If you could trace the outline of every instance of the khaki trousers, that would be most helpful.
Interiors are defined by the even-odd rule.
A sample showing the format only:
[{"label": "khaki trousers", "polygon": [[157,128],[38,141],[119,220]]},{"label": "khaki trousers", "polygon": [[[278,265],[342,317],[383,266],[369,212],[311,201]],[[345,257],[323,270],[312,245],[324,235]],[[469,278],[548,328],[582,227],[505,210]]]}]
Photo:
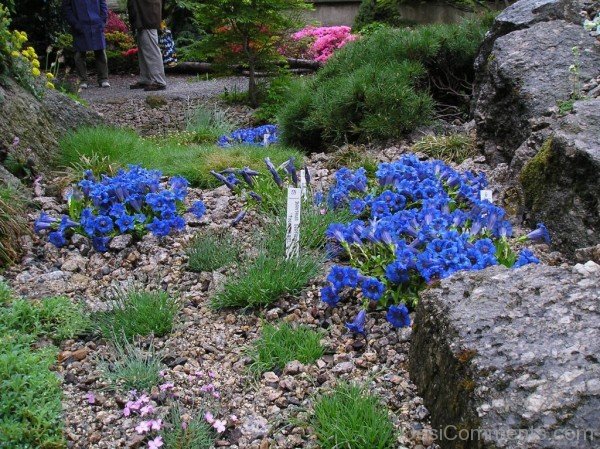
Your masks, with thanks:
[{"label": "khaki trousers", "polygon": [[158,31],[154,29],[151,30],[141,29],[137,31],[138,56],[140,72],[140,83],[147,84],[157,84],[166,86],[167,83],[165,75],[162,54],[158,42]]}]

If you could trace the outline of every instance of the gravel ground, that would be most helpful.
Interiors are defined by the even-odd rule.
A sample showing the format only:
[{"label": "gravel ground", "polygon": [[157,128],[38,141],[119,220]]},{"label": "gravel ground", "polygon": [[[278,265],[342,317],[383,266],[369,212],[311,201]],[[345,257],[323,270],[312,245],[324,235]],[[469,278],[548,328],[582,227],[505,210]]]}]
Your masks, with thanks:
[{"label": "gravel ground", "polygon": [[225,91],[245,91],[248,80],[240,77],[226,77],[204,80],[195,77],[178,75],[168,77],[168,89],[157,92],[147,92],[129,89],[129,85],[137,81],[136,75],[116,76],[111,78],[111,88],[103,89],[94,85],[80,93],[81,97],[111,125],[134,128],[142,135],[162,135],[185,129],[188,119],[199,105],[210,109],[217,108],[226,110],[228,118],[243,127],[249,123],[249,108],[242,106],[226,106],[216,98]]}]

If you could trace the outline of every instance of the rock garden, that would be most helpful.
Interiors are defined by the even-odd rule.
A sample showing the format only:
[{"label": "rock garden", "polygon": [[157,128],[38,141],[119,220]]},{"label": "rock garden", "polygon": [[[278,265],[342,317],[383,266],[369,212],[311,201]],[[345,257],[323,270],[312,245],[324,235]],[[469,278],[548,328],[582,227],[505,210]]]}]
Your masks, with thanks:
[{"label": "rock garden", "polygon": [[136,66],[134,41],[122,15],[112,11],[108,25],[109,59],[121,73],[111,75],[111,88],[78,90],[59,15],[41,21],[11,1],[0,12],[0,448],[293,449],[600,448],[600,74],[600,5],[589,0],[520,0],[500,12],[475,13],[460,23],[417,25],[403,22],[394,3],[363,1],[355,26],[322,27],[302,21],[305,1],[257,0],[251,8],[245,1],[166,2],[165,15],[175,37],[179,61],[167,64],[168,89],[157,93],[130,90]]}]

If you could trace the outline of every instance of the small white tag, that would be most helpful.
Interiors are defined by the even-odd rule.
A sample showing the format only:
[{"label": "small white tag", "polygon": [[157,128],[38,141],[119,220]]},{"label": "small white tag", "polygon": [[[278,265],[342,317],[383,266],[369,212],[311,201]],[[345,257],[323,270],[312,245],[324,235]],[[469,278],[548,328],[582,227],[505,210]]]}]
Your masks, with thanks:
[{"label": "small white tag", "polygon": [[270,133],[265,133],[263,136],[263,143],[266,148],[267,146],[268,148],[269,144]]},{"label": "small white tag", "polygon": [[306,201],[307,197],[307,185],[305,171],[302,169],[300,172],[300,186],[302,198],[303,197]]},{"label": "small white tag", "polygon": [[286,235],[286,258],[297,257],[299,254],[300,228],[301,200],[302,193],[300,188],[288,188],[286,226],[287,230]]},{"label": "small white tag", "polygon": [[480,200],[483,201],[487,200],[488,201],[491,203],[493,203],[493,191],[491,190],[481,190],[480,193]]}]

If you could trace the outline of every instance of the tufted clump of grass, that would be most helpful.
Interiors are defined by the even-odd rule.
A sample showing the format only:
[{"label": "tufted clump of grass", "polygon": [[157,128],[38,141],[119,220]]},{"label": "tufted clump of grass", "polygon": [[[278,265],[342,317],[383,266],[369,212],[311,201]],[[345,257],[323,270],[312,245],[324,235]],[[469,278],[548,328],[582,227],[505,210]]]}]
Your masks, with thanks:
[{"label": "tufted clump of grass", "polygon": [[223,233],[213,234],[206,233],[195,236],[191,242],[187,252],[188,256],[188,266],[191,271],[198,272],[209,272],[231,264],[239,260],[240,254],[239,245],[231,235]]},{"label": "tufted clump of grass", "polygon": [[114,340],[115,336],[119,338],[122,336],[131,342],[135,337],[152,335],[158,337],[166,335],[172,331],[174,318],[179,309],[179,303],[168,292],[160,291],[149,292],[137,289],[132,289],[118,295],[111,310],[97,313],[93,318],[105,338]]},{"label": "tufted clump of grass", "polygon": [[170,409],[165,421],[167,425],[162,433],[163,439],[166,447],[174,449],[209,449],[213,447],[215,439],[215,432],[199,413],[192,419],[188,421],[182,420],[182,413],[179,406],[175,406]]},{"label": "tufted clump of grass", "polygon": [[412,152],[422,152],[433,158],[442,160],[446,162],[453,162],[459,164],[476,155],[475,141],[473,137],[465,134],[456,133],[448,135],[429,135],[424,137],[413,145]]},{"label": "tufted clump of grass", "polygon": [[354,448],[367,449],[390,449],[395,447],[395,430],[384,408],[380,403],[378,398],[368,393],[362,388],[356,385],[340,384],[334,391],[319,398],[314,407],[313,427],[321,449]]},{"label": "tufted clump of grass", "polygon": [[312,364],[323,355],[324,349],[320,341],[323,334],[303,325],[294,327],[287,323],[282,323],[277,326],[268,323],[263,325],[261,337],[255,341],[249,350],[249,354],[253,361],[249,368],[253,373],[258,374],[273,370],[283,370],[286,364],[292,361],[297,360],[304,364]]},{"label": "tufted clump of grass", "polygon": [[113,338],[113,353],[112,360],[102,360],[98,365],[105,378],[109,383],[112,390],[126,392],[131,390],[148,391],[153,387],[160,383],[160,371],[163,367],[160,357],[156,352],[152,344],[146,349],[129,342],[125,338],[121,338],[116,335]]},{"label": "tufted clump of grass", "polygon": [[29,233],[26,214],[27,206],[27,201],[24,195],[13,187],[0,187],[0,266],[8,265],[16,261],[21,254],[21,246],[19,242],[21,236]]}]

